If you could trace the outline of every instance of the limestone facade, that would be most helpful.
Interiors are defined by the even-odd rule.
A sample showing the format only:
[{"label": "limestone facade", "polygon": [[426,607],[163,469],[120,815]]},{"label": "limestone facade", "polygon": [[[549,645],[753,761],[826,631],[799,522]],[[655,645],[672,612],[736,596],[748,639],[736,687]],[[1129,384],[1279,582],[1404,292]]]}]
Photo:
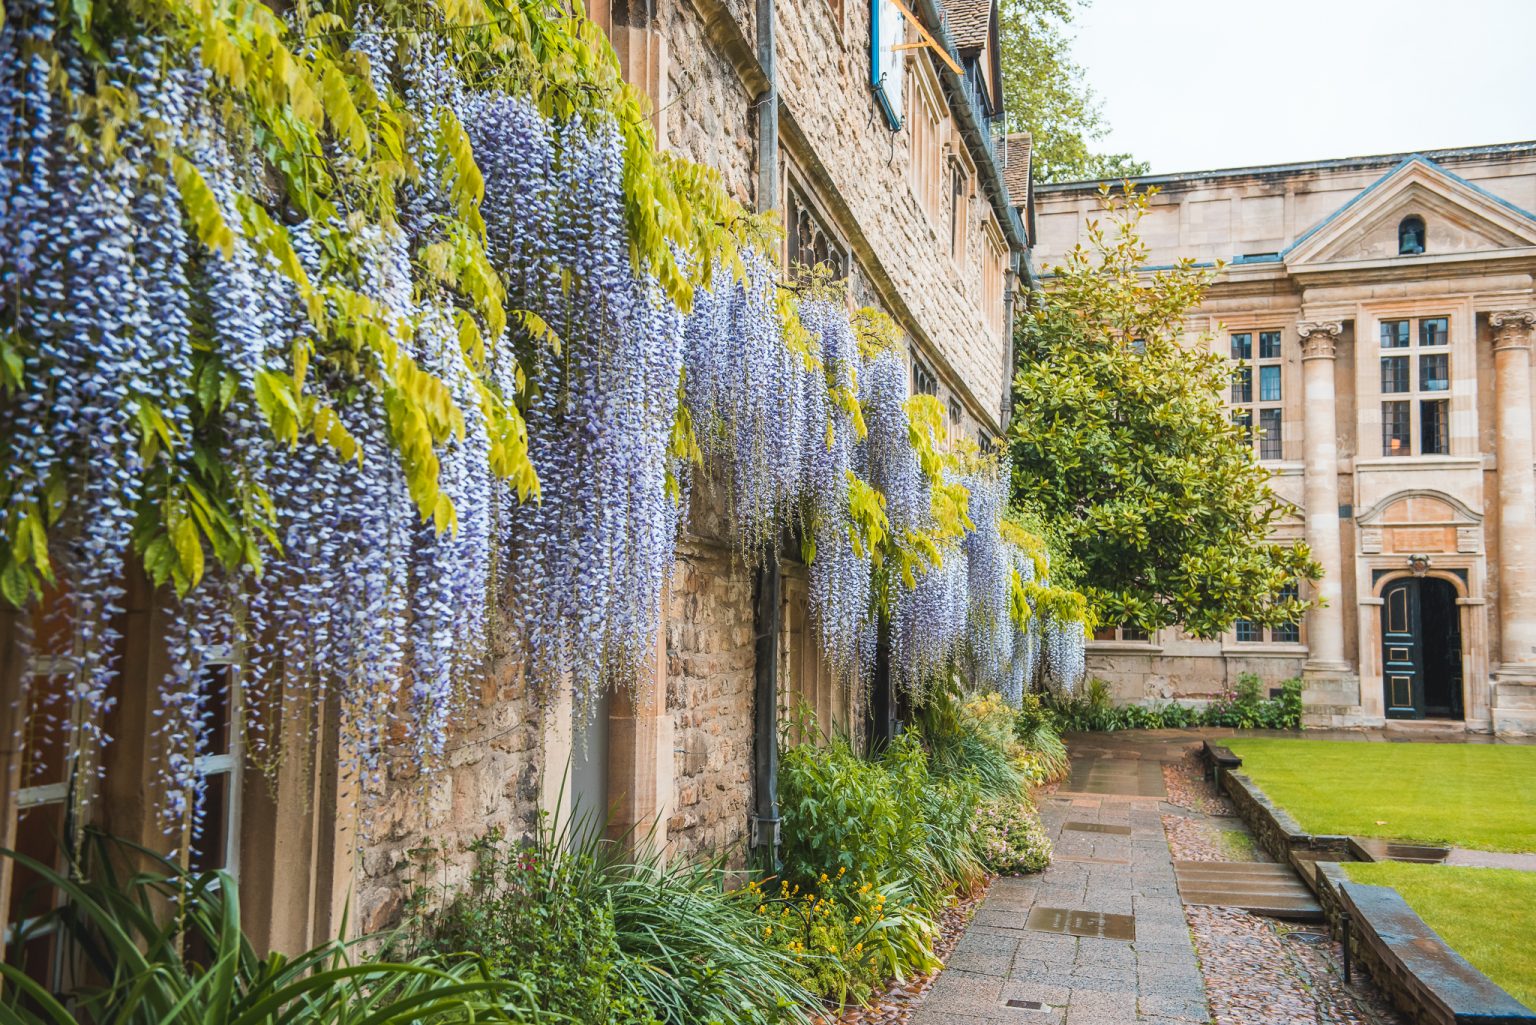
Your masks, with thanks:
[{"label": "limestone facade", "polygon": [[[1160,188],[1141,227],[1155,267],[1188,257],[1219,268],[1215,283],[1187,323],[1187,338],[1233,359],[1232,413],[1251,425],[1256,454],[1289,509],[1278,534],[1305,539],[1326,572],[1312,593],[1321,603],[1290,631],[1238,624],[1218,641],[1198,641],[1171,629],[1149,638],[1107,629],[1089,649],[1089,668],[1126,700],[1213,696],[1250,671],[1270,682],[1301,675],[1309,724],[1379,724],[1387,720],[1438,720],[1448,728],[1516,733],[1536,730],[1536,477],[1534,473],[1531,340],[1536,304],[1536,142],[1409,154],[1146,177],[1134,184]],[[1082,239],[1085,219],[1099,212],[1096,182],[1036,186],[1037,265],[1044,272]]]},{"label": "limestone facade", "polygon": [[[850,280],[851,302],[887,311],[905,335],[914,387],[939,395],[956,430],[985,439],[1002,431],[1011,355],[1005,325],[1026,242],[1017,207],[1009,199],[993,129],[1001,109],[995,1],[951,0],[947,13],[933,0],[783,0],[758,6],[750,0],[599,0],[592,14],[608,33],[625,73],[651,100],[658,137],[672,150],[717,169],[730,191],[748,207],[778,210],[785,224],[784,263],[830,262]],[[409,756],[387,759],[377,774],[359,780],[341,772],[336,723],[320,722],[313,752],[305,731],[272,781],[228,752],[225,802],[212,814],[221,838],[215,857],[241,880],[243,918],[257,948],[296,951],[335,935],[345,921],[354,933],[386,927],[419,888],[440,895],[468,876],[469,843],[492,829],[527,836],[543,812],[606,811],[613,835],[648,835],[680,857],[716,852],[741,865],[749,832],[755,746],[774,740],[754,728],[762,575],[744,562],[721,516],[722,502],[703,485],[696,487],[648,677],[607,697],[591,723],[579,722],[567,696],[535,694],[506,654],[492,660],[483,688],[451,728],[444,767],[425,776]],[[92,813],[94,823],[162,849],[148,745],[169,606],[135,579],[122,665],[124,699],[108,724],[108,796]],[[834,678],[820,658],[806,598],[805,570],[785,552],[777,613],[777,713],[786,720],[811,707],[824,727],[861,735],[863,709],[857,688]],[[46,794],[22,781],[25,702],[0,700],[0,843],[46,857],[63,820],[68,781],[48,779]],[[0,690],[14,697],[48,675],[46,651],[20,644],[29,629],[21,616],[0,611]],[[875,12],[886,22],[885,71],[903,81],[906,107],[923,118],[892,123],[870,83]],[[0,908],[11,909],[9,861],[0,863]]]}]

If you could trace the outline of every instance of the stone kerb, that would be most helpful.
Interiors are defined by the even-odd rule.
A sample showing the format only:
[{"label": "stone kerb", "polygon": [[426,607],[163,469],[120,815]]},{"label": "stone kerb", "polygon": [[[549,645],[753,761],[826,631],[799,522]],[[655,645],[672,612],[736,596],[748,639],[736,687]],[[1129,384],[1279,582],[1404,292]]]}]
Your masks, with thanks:
[{"label": "stone kerb", "polygon": [[[1391,887],[1362,884],[1348,880],[1339,864],[1319,864],[1317,878],[1330,892],[1330,899],[1320,899],[1335,926],[1335,935],[1343,936],[1354,962],[1365,967],[1373,979],[1406,1017],[1419,1025],[1518,1025],[1536,1023],[1536,1011],[1526,1008],[1449,947]],[[1347,936],[1337,931],[1347,913]]]}]

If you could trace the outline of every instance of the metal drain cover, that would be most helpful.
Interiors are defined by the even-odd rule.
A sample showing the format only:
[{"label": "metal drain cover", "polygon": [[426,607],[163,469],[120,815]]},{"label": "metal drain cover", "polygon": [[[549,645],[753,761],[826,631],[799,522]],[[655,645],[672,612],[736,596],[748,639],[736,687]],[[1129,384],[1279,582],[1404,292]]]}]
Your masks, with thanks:
[{"label": "metal drain cover", "polygon": [[1097,937],[1121,940],[1135,940],[1135,916],[1098,912],[1039,907],[1034,907],[1026,920],[1026,928],[1036,931],[1059,933],[1083,937]]},{"label": "metal drain cover", "polygon": [[1063,830],[1069,830],[1117,835],[1130,835],[1132,829],[1128,826],[1074,821],[1068,821],[1063,824]]},{"label": "metal drain cover", "polygon": [[1043,1002],[1031,1000],[1010,999],[1005,1002],[1005,1006],[1027,1010],[1042,1011],[1046,1009],[1046,1005]]}]

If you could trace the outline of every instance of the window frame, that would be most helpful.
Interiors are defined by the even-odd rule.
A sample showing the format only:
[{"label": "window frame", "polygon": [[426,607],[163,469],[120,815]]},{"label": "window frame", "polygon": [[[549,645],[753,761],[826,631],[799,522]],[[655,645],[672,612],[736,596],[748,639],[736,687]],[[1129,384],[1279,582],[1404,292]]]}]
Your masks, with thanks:
[{"label": "window frame", "polygon": [[1162,630],[1145,632],[1136,627],[1123,624],[1117,624],[1111,627],[1100,626],[1087,639],[1087,644],[1091,649],[1106,650],[1123,650],[1150,651],[1161,650],[1163,646]]},{"label": "window frame", "polygon": [[[1305,647],[1303,630],[1304,617],[1291,623],[1272,627],[1261,625],[1255,621],[1238,620],[1225,632],[1223,646],[1228,651],[1261,652],[1267,650],[1274,650],[1289,654]],[[1286,597],[1299,597],[1300,589],[1295,583],[1287,585],[1280,594]],[[1253,635],[1248,637],[1241,636],[1247,631]]]},{"label": "window frame", "polygon": [[[787,171],[785,176],[784,197],[784,267],[793,274],[807,274],[820,264],[825,263],[831,267],[836,278],[843,279],[849,275],[851,266],[851,250],[833,228],[816,201],[811,190],[804,185],[797,174]],[[809,264],[798,258],[808,249],[812,257],[817,256],[818,247],[825,250],[825,257]],[[808,239],[801,238],[802,222],[808,223],[812,233]]]},{"label": "window frame", "polygon": [[[1285,398],[1287,391],[1287,358],[1284,328],[1277,326],[1238,327],[1225,328],[1226,359],[1232,365],[1226,400],[1232,422],[1244,428],[1248,444],[1259,463],[1283,463],[1285,456]],[[1264,384],[1268,370],[1278,389],[1274,398],[1264,398]],[[1263,425],[1266,418],[1279,420],[1272,435],[1266,433]],[[1245,355],[1236,354],[1238,337],[1246,337]],[[1266,349],[1266,335],[1273,338],[1273,349]]]},{"label": "window frame", "polygon": [[909,184],[915,199],[937,232],[940,222],[940,194],[944,176],[946,108],[939,95],[939,86],[931,64],[920,49],[908,51],[907,77],[912,84],[906,116],[909,138]]},{"label": "window frame", "polygon": [[[1380,458],[1388,460],[1453,456],[1450,426],[1455,365],[1451,313],[1396,313],[1376,318],[1377,363],[1376,370],[1380,447]],[[1443,364],[1443,375],[1433,379],[1442,383],[1441,387],[1424,388],[1424,368],[1427,360]],[[1438,423],[1440,443],[1432,449],[1425,444],[1428,429]],[[1400,437],[1405,443],[1394,452],[1390,443]],[[1387,390],[1389,362],[1393,390]]]},{"label": "window frame", "polygon": [[929,395],[937,398],[939,394],[939,384],[937,374],[921,356],[914,351],[911,356],[911,370],[909,376],[909,396],[916,395]]}]

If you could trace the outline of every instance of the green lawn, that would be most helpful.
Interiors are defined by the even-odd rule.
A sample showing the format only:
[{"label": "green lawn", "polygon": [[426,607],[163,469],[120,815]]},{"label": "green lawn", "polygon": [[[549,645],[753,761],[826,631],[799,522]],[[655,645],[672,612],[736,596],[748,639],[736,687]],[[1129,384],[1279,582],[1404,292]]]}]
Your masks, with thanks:
[{"label": "green lawn", "polygon": [[1232,739],[1225,744],[1244,760],[1242,768],[1273,801],[1294,816],[1303,829],[1313,833],[1355,835],[1448,844],[1488,851],[1536,852],[1536,746],[1457,744],[1343,742],[1297,739]]},{"label": "green lawn", "polygon": [[1346,864],[1345,870],[1352,879],[1362,883],[1395,887],[1409,904],[1444,941],[1515,998],[1536,1009],[1536,873],[1514,870],[1384,862]]}]

